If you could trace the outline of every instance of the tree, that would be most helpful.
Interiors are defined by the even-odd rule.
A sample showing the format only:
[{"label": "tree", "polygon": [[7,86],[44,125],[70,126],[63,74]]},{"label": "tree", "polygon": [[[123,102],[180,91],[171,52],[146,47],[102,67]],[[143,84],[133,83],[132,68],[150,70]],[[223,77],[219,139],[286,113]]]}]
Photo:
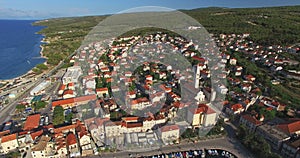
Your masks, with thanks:
[{"label": "tree", "polygon": [[17,158],[21,156],[20,152],[16,151],[12,152],[11,152],[6,155],[8,157],[13,158]]},{"label": "tree", "polygon": [[41,63],[43,64],[38,64],[36,67],[41,70],[47,70],[48,68],[45,64]]},{"label": "tree", "polygon": [[35,110],[38,110],[46,107],[47,103],[43,101],[39,101],[34,103],[35,105]]},{"label": "tree", "polygon": [[25,105],[20,104],[19,103],[16,107],[17,110],[21,111],[25,110]]},{"label": "tree", "polygon": [[73,117],[73,113],[71,111],[70,113],[66,115],[65,119],[67,122],[71,122]]},{"label": "tree", "polygon": [[56,126],[64,123],[65,119],[64,114],[64,110],[62,106],[57,106],[54,108],[53,117],[53,124]]}]

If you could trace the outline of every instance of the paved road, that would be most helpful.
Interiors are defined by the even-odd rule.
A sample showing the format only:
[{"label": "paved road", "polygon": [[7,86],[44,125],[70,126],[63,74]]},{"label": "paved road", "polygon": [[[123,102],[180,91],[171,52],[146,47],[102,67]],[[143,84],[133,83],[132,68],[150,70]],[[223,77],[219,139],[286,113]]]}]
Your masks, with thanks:
[{"label": "paved road", "polygon": [[[10,120],[11,116],[13,113],[15,109],[17,103],[22,100],[25,96],[28,96],[31,90],[43,81],[46,79],[41,77],[44,75],[47,76],[51,76],[56,70],[60,68],[60,66],[64,64],[64,62],[60,62],[60,64],[59,64],[52,69],[47,72],[48,73],[41,74],[35,77],[38,79],[32,83],[29,84],[31,85],[27,85],[27,89],[20,93],[24,93],[20,95],[15,98],[15,100],[8,104],[3,107],[0,112],[0,122],[1,124],[9,120]],[[74,54],[73,52],[72,56]]]},{"label": "paved road", "polygon": [[237,157],[242,158],[253,158],[252,154],[247,150],[237,141],[228,137],[223,137],[225,138],[219,138],[208,140],[201,141],[196,143],[182,143],[175,145],[162,147],[162,148],[154,150],[155,151],[137,152],[119,151],[115,153],[101,153],[100,155],[94,156],[92,157],[112,158],[116,157],[117,158],[122,157],[122,158],[126,157],[130,157],[129,154],[131,154],[135,157],[136,156],[149,156],[158,154],[165,153],[180,151],[194,150],[197,149],[197,150],[206,148],[209,149],[221,149],[226,150],[236,155]]},{"label": "paved road", "polygon": [[42,80],[40,79],[38,80],[34,83],[32,85],[28,86],[28,89],[27,89],[22,92],[17,96],[16,96],[15,100],[14,100],[8,104],[3,107],[0,112],[0,122],[1,124],[9,120],[10,120],[11,116],[14,112],[17,104],[19,102],[25,97],[29,95],[31,89],[35,87],[36,86],[41,83]]}]

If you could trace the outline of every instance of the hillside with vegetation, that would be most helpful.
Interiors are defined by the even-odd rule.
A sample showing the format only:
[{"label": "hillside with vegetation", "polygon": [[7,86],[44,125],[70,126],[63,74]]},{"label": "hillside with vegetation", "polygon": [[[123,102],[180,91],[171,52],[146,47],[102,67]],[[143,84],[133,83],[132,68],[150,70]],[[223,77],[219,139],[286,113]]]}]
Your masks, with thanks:
[{"label": "hillside with vegetation", "polygon": [[[205,8],[190,10],[180,10],[189,15],[197,20],[207,29],[209,33],[216,34],[224,33],[229,34],[234,33],[238,34],[245,33],[250,33],[252,39],[257,43],[265,45],[272,44],[289,45],[300,42],[300,37],[299,39],[300,31],[299,27],[300,21],[300,6],[291,6],[287,7],[257,8],[238,9],[218,8]],[[44,45],[44,55],[48,58],[47,62],[51,65],[55,65],[64,60],[80,46],[81,42],[93,27],[97,25],[102,20],[108,16],[90,16],[88,17],[83,17],[61,18],[45,20],[36,22],[34,25],[42,25],[47,27],[39,32],[40,33],[46,36],[45,42],[49,43]],[[130,32],[133,34],[142,34],[148,31],[147,29],[140,29]]]}]

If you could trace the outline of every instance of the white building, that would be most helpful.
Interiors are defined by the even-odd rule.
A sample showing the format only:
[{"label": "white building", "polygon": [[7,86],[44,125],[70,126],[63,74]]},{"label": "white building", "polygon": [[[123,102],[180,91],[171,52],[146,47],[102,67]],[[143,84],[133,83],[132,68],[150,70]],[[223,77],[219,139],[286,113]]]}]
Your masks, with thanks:
[{"label": "white building", "polygon": [[30,95],[38,95],[43,93],[46,91],[44,91],[46,87],[50,85],[50,81],[44,81],[41,83],[33,89],[30,91]]},{"label": "white building", "polygon": [[82,71],[80,66],[72,66],[74,67],[69,67],[67,70],[67,71],[64,75],[62,79],[63,83],[63,84],[67,85],[66,84],[70,83],[74,82],[72,83],[76,83],[78,82],[78,78],[82,75]]},{"label": "white building", "polygon": [[19,147],[17,139],[17,134],[9,134],[11,135],[7,135],[0,138],[1,139],[0,143],[1,141],[0,147],[1,147],[0,149],[0,153],[5,153],[5,154],[18,148]]}]

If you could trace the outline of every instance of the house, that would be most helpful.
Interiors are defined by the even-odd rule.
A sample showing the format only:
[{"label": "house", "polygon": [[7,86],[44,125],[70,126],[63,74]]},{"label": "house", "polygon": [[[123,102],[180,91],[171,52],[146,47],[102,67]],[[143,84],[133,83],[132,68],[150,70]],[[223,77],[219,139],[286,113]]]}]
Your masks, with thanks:
[{"label": "house", "polygon": [[66,99],[75,97],[74,91],[69,89],[70,90],[65,90],[63,93],[63,99]]},{"label": "house", "polygon": [[250,92],[252,88],[251,84],[247,83],[243,83],[242,85],[241,83],[241,89],[245,92],[249,93]]},{"label": "house", "polygon": [[299,135],[300,135],[300,119],[292,119],[288,121],[288,122],[276,125],[278,126],[276,127],[280,129],[280,130],[288,135],[290,135],[290,136],[294,134]]},{"label": "house", "polygon": [[163,116],[158,117],[154,117],[153,113],[152,115],[143,119],[143,131],[151,130],[151,129],[157,125],[160,125],[165,123],[166,122],[166,118]]},{"label": "house", "polygon": [[57,128],[54,129],[54,133],[57,135],[59,135],[63,134],[63,135],[68,133],[71,132],[75,132],[76,125],[74,124],[70,125]]},{"label": "house", "polygon": [[130,96],[128,97],[132,99],[136,98],[136,92],[134,91],[129,91],[127,95]]},{"label": "house", "polygon": [[81,156],[79,147],[77,141],[75,134],[73,132],[69,132],[66,137],[66,144],[68,152],[70,157],[77,157]]},{"label": "house", "polygon": [[252,75],[244,75],[244,79],[248,81],[252,81],[251,82],[255,81],[256,78]]},{"label": "house", "polygon": [[113,137],[120,136],[121,132],[121,122],[116,122],[108,121],[104,123],[104,125],[105,133],[106,137]]},{"label": "house", "polygon": [[0,153],[4,153],[5,154],[11,151],[16,150],[19,146],[17,139],[17,134],[15,133],[16,134],[12,134],[6,135],[0,138],[1,142],[0,140],[1,143],[0,144],[1,149],[0,147]]},{"label": "house", "polygon": [[226,112],[230,114],[239,114],[243,112],[244,110],[245,112],[244,106],[243,108],[242,104],[236,103],[238,104],[234,104],[226,108]]},{"label": "house", "polygon": [[81,150],[81,155],[84,156],[93,155],[93,148],[91,142],[92,144],[92,142],[89,132],[88,132],[86,127],[83,123],[78,120],[77,119],[76,125],[77,123],[76,132],[78,136],[78,138],[79,142],[78,140]]},{"label": "house", "polygon": [[151,101],[153,103],[159,102],[160,101],[164,99],[165,97],[165,93],[163,92],[157,92],[155,93],[150,95]]},{"label": "house", "polygon": [[61,95],[62,95],[65,89],[66,89],[66,85],[62,84],[59,89],[58,94]]},{"label": "house", "polygon": [[36,115],[31,115],[27,117],[26,121],[23,128],[24,131],[28,131],[38,128],[40,121],[40,114],[34,114]]},{"label": "house", "polygon": [[112,86],[111,88],[112,92],[116,92],[120,91],[120,88],[117,86]]},{"label": "house", "polygon": [[139,117],[123,117],[122,120],[121,124],[123,129],[124,133],[142,132],[143,130],[143,121],[142,123],[139,119]]},{"label": "house", "polygon": [[242,115],[241,115],[239,123],[245,125],[248,130],[253,133],[255,132],[258,126],[262,125],[262,122],[261,122],[254,117],[249,114],[244,114]]},{"label": "house", "polygon": [[106,87],[104,88],[98,88],[96,89],[96,93],[98,97],[104,97],[109,95],[108,88]]},{"label": "house", "polygon": [[130,105],[131,109],[144,109],[144,108],[149,106],[151,105],[149,101],[146,97],[142,97],[144,98],[138,98],[131,101]]},{"label": "house", "polygon": [[31,146],[34,141],[32,138],[31,134],[30,134],[26,131],[22,132],[20,132],[16,135],[18,135],[17,141],[18,140],[19,145],[18,149],[20,152],[24,152],[26,149],[27,148]]},{"label": "house", "polygon": [[46,136],[42,136],[38,142],[38,143],[33,145],[31,148],[31,154],[33,158],[40,158],[45,157],[43,158],[49,157],[54,155],[53,146],[54,144],[48,142],[52,139],[50,137]]},{"label": "house", "polygon": [[56,137],[55,140],[55,149],[56,153],[55,156],[56,157],[62,158],[67,157],[68,153],[68,152],[66,144],[66,139],[62,136],[58,136],[60,137]]},{"label": "house", "polygon": [[230,63],[229,61],[230,65],[236,65],[237,61],[235,58],[230,59]]},{"label": "house", "polygon": [[163,143],[168,144],[172,144],[174,142],[178,143],[179,141],[180,133],[180,129],[178,125],[166,125],[158,129],[158,132],[161,139]]},{"label": "house", "polygon": [[95,143],[99,146],[103,146],[104,145],[103,141],[104,143],[105,130],[104,126],[105,122],[108,122],[109,120],[109,118],[93,118],[92,122],[89,123],[85,122],[86,126],[87,125],[90,132]]},{"label": "house", "polygon": [[73,90],[75,90],[74,83],[71,82],[67,84],[68,89]]}]

